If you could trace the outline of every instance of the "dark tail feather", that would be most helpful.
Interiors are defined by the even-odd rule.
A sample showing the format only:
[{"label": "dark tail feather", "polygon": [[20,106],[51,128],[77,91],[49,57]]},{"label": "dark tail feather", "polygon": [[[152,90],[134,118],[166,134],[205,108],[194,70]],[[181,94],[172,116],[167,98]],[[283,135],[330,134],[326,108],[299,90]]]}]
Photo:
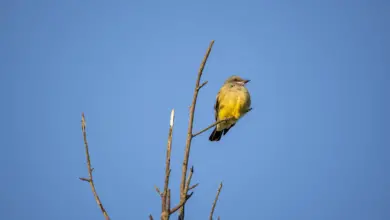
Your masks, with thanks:
[{"label": "dark tail feather", "polygon": [[226,135],[229,130],[235,125],[235,123],[233,124],[229,127],[223,130],[223,135]]},{"label": "dark tail feather", "polygon": [[209,138],[210,141],[219,141],[221,139],[223,132],[224,131],[217,131],[215,127]]}]

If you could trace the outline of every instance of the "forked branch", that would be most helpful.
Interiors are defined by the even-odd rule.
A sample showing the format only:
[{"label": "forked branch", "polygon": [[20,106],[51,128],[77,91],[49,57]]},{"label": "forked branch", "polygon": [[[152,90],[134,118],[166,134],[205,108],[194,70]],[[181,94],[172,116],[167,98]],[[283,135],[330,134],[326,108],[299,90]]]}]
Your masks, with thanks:
[{"label": "forked branch", "polygon": [[182,167],[182,173],[180,187],[180,202],[183,204],[180,212],[179,219],[184,219],[184,205],[187,199],[186,181],[187,177],[188,163],[190,152],[192,137],[193,137],[192,133],[194,117],[195,108],[197,100],[198,93],[199,91],[207,82],[200,84],[201,77],[206,63],[214,43],[214,40],[210,42],[210,43],[206,53],[203,59],[199,69],[193,96],[192,103],[190,108],[189,121],[187,133],[186,145],[183,162]]},{"label": "forked branch", "polygon": [[190,199],[193,194],[193,192],[191,192],[191,193],[187,195],[185,200],[175,207],[170,211],[170,214],[173,214],[174,213],[184,206],[186,202]]}]

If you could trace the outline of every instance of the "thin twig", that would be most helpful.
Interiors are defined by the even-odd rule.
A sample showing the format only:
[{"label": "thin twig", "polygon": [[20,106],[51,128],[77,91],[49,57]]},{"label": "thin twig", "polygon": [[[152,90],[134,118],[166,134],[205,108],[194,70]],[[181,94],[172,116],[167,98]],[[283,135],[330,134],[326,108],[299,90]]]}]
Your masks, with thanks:
[{"label": "thin twig", "polygon": [[162,210],[161,219],[168,220],[169,218],[170,203],[170,199],[169,180],[171,171],[170,166],[171,155],[172,145],[172,140],[174,123],[174,119],[175,113],[174,109],[172,109],[170,119],[170,125],[169,129],[167,146],[166,159],[165,176],[164,187],[164,191],[161,193],[162,197]]},{"label": "thin twig", "polygon": [[213,203],[209,219],[212,220],[213,214],[219,197],[219,195],[223,186],[222,182],[221,182],[217,191],[216,197]]},{"label": "thin twig", "polygon": [[190,170],[190,172],[187,180],[186,183],[185,191],[187,195],[189,189],[192,178],[194,171],[194,167],[192,166]]},{"label": "thin twig", "polygon": [[188,191],[196,188],[199,184],[200,183],[196,183],[196,184],[191,186],[191,187],[188,188]]},{"label": "thin twig", "polygon": [[[230,120],[234,118],[228,118],[226,119],[217,121],[212,124],[204,129],[203,129],[200,131],[192,135],[193,138],[203,133],[219,124]],[[247,110],[245,114],[251,111],[253,109],[251,108]]]},{"label": "thin twig", "polygon": [[95,198],[96,202],[100,208],[106,220],[109,220],[110,218],[103,205],[96,191],[93,178],[92,171],[93,173],[93,167],[92,169],[90,158],[88,144],[87,140],[86,127],[86,121],[84,115],[84,113],[82,113],[82,115],[81,126],[84,140],[86,157],[87,163],[87,167],[89,175],[89,178],[80,178],[80,180],[89,182],[90,185]]},{"label": "thin twig", "polygon": [[90,182],[90,179],[89,178],[79,177],[79,179],[83,181]]},{"label": "thin twig", "polygon": [[213,215],[218,199],[220,193],[223,185],[222,182],[220,184],[217,192],[216,197],[212,206],[211,212],[210,215],[209,220],[212,220],[213,219]]},{"label": "thin twig", "polygon": [[197,90],[199,90],[209,82],[207,81],[204,82],[199,86]]},{"label": "thin twig", "polygon": [[159,194],[162,198],[163,194],[157,186],[155,186],[155,189],[158,194]]},{"label": "thin twig", "polygon": [[190,199],[193,194],[193,192],[190,193],[190,194],[186,196],[186,198],[183,202],[179,202],[181,203],[175,207],[171,210],[170,211],[170,215],[174,213],[184,206],[186,202]]},{"label": "thin twig", "polygon": [[152,215],[150,213],[149,218],[149,220],[154,220]]},{"label": "thin twig", "polygon": [[193,96],[192,103],[190,108],[190,112],[188,128],[187,134],[186,145],[183,162],[182,167],[182,174],[180,188],[180,200],[183,205],[183,209],[181,209],[179,219],[184,219],[184,204],[186,200],[187,194],[185,190],[186,184],[186,180],[188,165],[188,163],[190,152],[192,137],[192,133],[194,117],[195,108],[197,99],[198,93],[201,87],[200,86],[200,82],[203,71],[204,68],[214,43],[214,39],[210,43],[199,69]]},{"label": "thin twig", "polygon": [[192,135],[192,137],[195,137],[203,133],[219,124],[230,120],[233,118],[227,118],[229,119],[220,120],[215,122],[209,126],[202,130]]}]

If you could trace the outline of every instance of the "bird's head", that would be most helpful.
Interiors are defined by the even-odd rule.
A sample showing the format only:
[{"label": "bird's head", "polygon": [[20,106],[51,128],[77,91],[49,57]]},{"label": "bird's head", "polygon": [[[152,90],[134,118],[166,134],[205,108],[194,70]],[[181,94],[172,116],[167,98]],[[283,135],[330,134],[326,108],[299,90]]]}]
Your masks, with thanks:
[{"label": "bird's head", "polygon": [[230,77],[224,82],[227,83],[231,83],[236,84],[241,86],[245,86],[246,82],[247,83],[251,81],[247,79],[242,79],[241,77],[234,75]]}]

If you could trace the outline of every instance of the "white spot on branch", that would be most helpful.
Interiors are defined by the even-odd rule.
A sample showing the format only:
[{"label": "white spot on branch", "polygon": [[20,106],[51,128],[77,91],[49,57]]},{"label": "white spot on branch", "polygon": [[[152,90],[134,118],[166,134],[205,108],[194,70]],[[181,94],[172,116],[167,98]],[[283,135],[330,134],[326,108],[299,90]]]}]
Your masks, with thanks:
[{"label": "white spot on branch", "polygon": [[175,113],[173,108],[171,112],[170,123],[170,127],[172,127],[174,123],[174,115]]}]

